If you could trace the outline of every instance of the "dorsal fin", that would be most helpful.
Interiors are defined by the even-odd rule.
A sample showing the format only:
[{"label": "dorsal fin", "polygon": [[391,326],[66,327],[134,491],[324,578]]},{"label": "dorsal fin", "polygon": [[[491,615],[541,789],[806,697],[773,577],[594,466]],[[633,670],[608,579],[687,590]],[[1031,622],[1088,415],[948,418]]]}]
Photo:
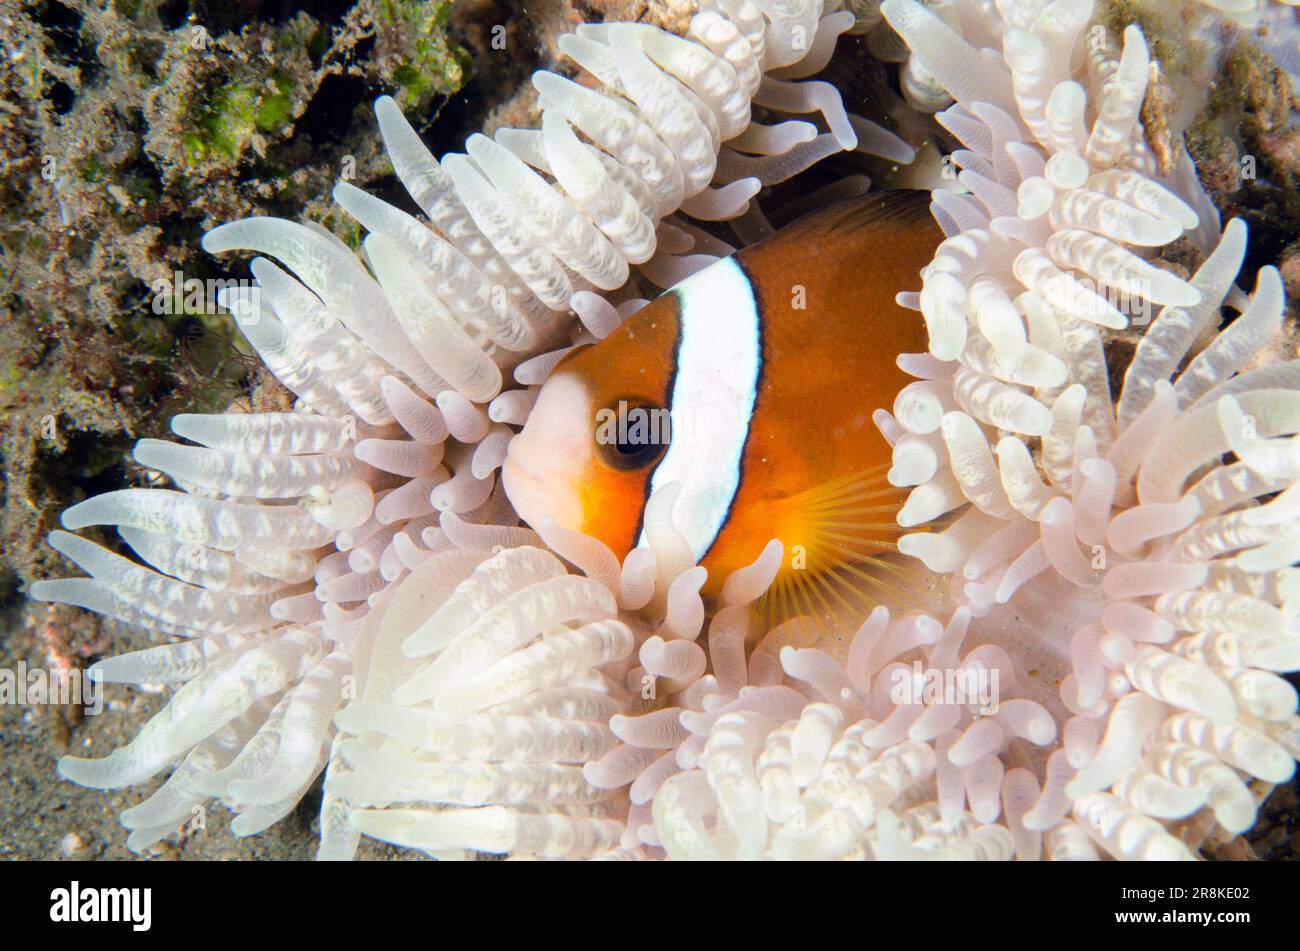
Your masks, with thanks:
[{"label": "dorsal fin", "polygon": [[878,231],[886,231],[896,227],[928,222],[934,227],[929,211],[931,200],[930,191],[896,189],[874,192],[820,209],[803,216],[747,250],[773,247],[785,242],[804,242],[814,235],[842,239],[853,237],[860,239]]}]

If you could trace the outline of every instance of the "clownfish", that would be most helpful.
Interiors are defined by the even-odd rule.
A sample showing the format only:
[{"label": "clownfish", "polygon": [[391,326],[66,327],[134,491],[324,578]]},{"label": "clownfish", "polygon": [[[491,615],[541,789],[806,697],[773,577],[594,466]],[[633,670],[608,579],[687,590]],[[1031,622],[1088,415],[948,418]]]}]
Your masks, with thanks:
[{"label": "clownfish", "polygon": [[602,540],[620,559],[644,541],[645,510],[651,493],[672,482],[680,486],[672,517],[708,576],[705,594],[715,593],[731,571],[752,563],[774,537],[783,544],[783,564],[773,588],[804,614],[823,613],[874,586],[888,586],[891,566],[877,557],[892,550],[901,531],[894,520],[906,494],[886,481],[892,449],[870,421],[876,407],[888,407],[910,378],[895,364],[898,353],[925,353],[928,336],[921,315],[895,303],[895,289],[929,262],[943,235],[930,217],[928,192],[876,192],[808,215],[757,243],[694,273],[634,314],[605,339],[567,354],[544,383],[525,427],[510,443],[502,477],[508,497],[523,520],[537,526],[544,518]]}]

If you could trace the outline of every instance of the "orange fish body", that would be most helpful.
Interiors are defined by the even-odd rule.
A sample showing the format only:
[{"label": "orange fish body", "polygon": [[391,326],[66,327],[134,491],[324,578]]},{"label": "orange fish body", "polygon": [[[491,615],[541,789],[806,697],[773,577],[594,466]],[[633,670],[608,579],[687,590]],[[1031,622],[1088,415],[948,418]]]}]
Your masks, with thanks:
[{"label": "orange fish body", "polygon": [[603,341],[570,354],[548,378],[525,430],[512,442],[505,472],[505,487],[521,516],[532,524],[545,517],[600,539],[621,558],[642,540],[645,505],[652,491],[673,481],[680,486],[673,518],[710,574],[706,591],[714,591],[731,571],[753,562],[771,538],[783,541],[787,569],[823,575],[892,547],[902,493],[885,481],[891,449],[870,421],[874,408],[889,406],[909,379],[895,364],[898,353],[925,352],[928,343],[922,317],[894,302],[895,291],[927,264],[943,235],[929,218],[926,192],[882,192],[822,210],[693,275],[638,312]]}]

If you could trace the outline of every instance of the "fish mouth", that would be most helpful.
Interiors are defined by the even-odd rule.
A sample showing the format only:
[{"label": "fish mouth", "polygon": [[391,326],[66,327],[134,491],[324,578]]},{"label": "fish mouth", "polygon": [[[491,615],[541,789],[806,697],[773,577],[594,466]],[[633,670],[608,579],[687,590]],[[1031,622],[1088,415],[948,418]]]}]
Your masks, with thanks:
[{"label": "fish mouth", "polygon": [[535,529],[548,517],[564,528],[581,531],[583,527],[583,512],[579,496],[569,479],[556,470],[530,464],[519,435],[509,443],[506,460],[502,468],[502,480],[506,495],[520,518]]}]

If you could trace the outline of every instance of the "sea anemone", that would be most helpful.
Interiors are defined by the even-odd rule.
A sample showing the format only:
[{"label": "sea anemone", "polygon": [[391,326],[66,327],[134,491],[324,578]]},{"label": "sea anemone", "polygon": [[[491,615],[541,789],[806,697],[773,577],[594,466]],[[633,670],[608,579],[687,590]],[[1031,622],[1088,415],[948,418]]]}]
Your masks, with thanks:
[{"label": "sea anemone", "polygon": [[[470,849],[518,856],[640,858],[646,855],[625,832],[631,822],[649,821],[648,807],[630,809],[625,785],[646,765],[646,754],[621,741],[625,724],[659,723],[675,714],[670,700],[685,690],[702,697],[714,678],[702,678],[708,658],[696,641],[706,612],[698,591],[704,571],[677,558],[684,540],[669,521],[672,492],[655,502],[651,546],[621,568],[598,541],[550,526],[546,533],[553,547],[586,571],[574,576],[554,554],[530,545],[432,554],[370,613],[367,681],[357,701],[339,714],[338,764],[325,779],[325,809],[348,817],[340,845],[358,831],[444,857]],[[769,565],[742,572],[725,597],[743,611],[771,582]],[[411,658],[429,661],[410,677]]]},{"label": "sea anemone", "polygon": [[[954,595],[985,621],[981,633],[1021,654],[1030,642],[1042,669],[1060,671],[1061,763],[1047,763],[1044,789],[1103,849],[1119,857],[1152,857],[1177,851],[1154,820],[1180,819],[1207,805],[1224,830],[1238,834],[1254,823],[1255,802],[1242,776],[1282,783],[1292,775],[1296,754],[1295,691],[1277,675],[1299,665],[1294,531],[1283,514],[1298,471],[1281,461],[1300,422],[1300,362],[1273,362],[1269,349],[1281,333],[1285,299],[1277,269],[1264,267],[1249,300],[1233,284],[1245,252],[1246,226],[1233,220],[1190,283],[1154,266],[1130,249],[1158,247],[1191,230],[1195,241],[1216,221],[1185,159],[1165,182],[1157,182],[1137,118],[1147,84],[1149,55],[1140,29],[1128,27],[1119,56],[1114,38],[1088,47],[1086,84],[1072,79],[1067,68],[1089,5],[1055,4],[1030,24],[1002,31],[1004,66],[982,55],[951,28],[913,2],[886,0],[882,11],[958,100],[938,119],[966,148],[953,153],[969,195],[936,192],[935,215],[950,237],[939,248],[915,300],[930,329],[930,354],[899,361],[919,378],[877,422],[894,445],[894,481],[915,487],[898,521],[914,527],[968,504],[965,512],[945,531],[904,536],[899,547],[954,580]],[[1138,341],[1116,400],[1111,394],[1106,334],[1124,332],[1154,306],[1160,309]],[[1014,733],[989,734],[987,752],[1001,752]],[[1219,331],[1224,300],[1240,314]],[[1102,93],[1090,109],[1087,88]]]},{"label": "sea anemone", "polygon": [[[253,259],[254,286],[224,292],[220,299],[266,365],[298,399],[295,413],[176,416],[171,428],[194,445],[142,439],[135,461],[170,477],[178,489],[116,491],[76,504],[62,515],[66,529],[112,524],[147,567],[68,532],[53,532],[50,542],[92,577],[35,583],[32,597],[78,605],[181,641],[106,660],[94,668],[105,681],[179,685],[170,702],[131,743],[99,761],[67,756],[59,766],[63,776],[100,789],[136,784],[179,762],[157,794],[122,816],[137,851],[176,831],[210,795],[236,806],[235,833],[255,834],[288,813],[323,768],[334,737],[333,714],[358,692],[372,658],[358,655],[401,582],[439,551],[470,552],[424,566],[458,582],[495,547],[537,539],[515,523],[495,480],[513,425],[522,423],[560,343],[606,334],[640,303],[633,297],[617,308],[595,294],[627,284],[630,263],[664,287],[734,250],[674,214],[715,221],[742,215],[761,186],[783,181],[830,154],[854,147],[906,163],[913,150],[886,129],[847,113],[833,86],[802,78],[820,70],[855,16],[811,3],[703,4],[684,38],[641,24],[589,25],[560,40],[563,51],[604,84],[599,91],[543,70],[532,77],[541,98],[541,128],[470,137],[468,153],[433,158],[390,98],[379,99],[375,111],[393,166],[427,223],[340,182],[335,198],[368,229],[364,262],[324,229],[277,219],[251,219],[217,227],[203,239],[208,251],[254,250],[280,260]],[[752,105],[774,114],[819,112],[829,132],[801,120],[764,125],[749,121]],[[335,845],[327,796],[322,853],[348,853]],[[503,391],[505,372],[524,386]]]},{"label": "sea anemone", "polygon": [[[256,286],[223,299],[265,363],[300,400],[294,413],[176,417],[173,430],[196,445],[142,440],[136,461],[171,476],[179,490],[123,490],[88,500],[63,513],[66,529],[110,523],[149,568],[65,531],[50,541],[92,576],[35,584],[33,597],[80,605],[180,640],[98,663],[104,681],[177,685],[169,703],[130,744],[102,759],[63,758],[61,775],[98,789],[128,786],[175,767],[158,792],[122,816],[136,850],[176,831],[209,796],[233,806],[237,835],[257,833],[287,814],[324,769],[320,856],[350,857],[362,833],[445,857],[475,851],[555,858],[1190,857],[1197,814],[1239,834],[1256,816],[1249,780],[1286,781],[1300,752],[1296,692],[1277,674],[1300,667],[1296,515],[1300,460],[1300,363],[1274,358],[1285,305],[1277,270],[1262,268],[1250,298],[1234,287],[1248,237],[1242,221],[1220,225],[1185,152],[1162,178],[1139,121],[1152,63],[1139,27],[1116,38],[1094,24],[1092,0],[883,3],[704,2],[684,38],[636,23],[581,27],[560,48],[604,84],[601,92],[540,72],[541,128],[471,137],[465,154],[434,161],[390,99],[375,108],[393,165],[427,223],[341,183],[334,196],[368,231],[363,262],[325,231],[271,218],[222,225],[204,238],[208,251],[254,250]],[[923,613],[881,605],[854,632],[796,617],[766,630],[753,610],[785,558],[777,541],[705,603],[704,577],[674,519],[675,486],[661,487],[646,508],[647,543],[621,563],[598,541],[548,523],[521,528],[493,476],[547,373],[568,345],[604,336],[642,303],[623,289],[631,265],[665,287],[731,249],[679,216],[763,224],[753,196],[835,152],[856,147],[905,164],[914,152],[886,130],[846,113],[833,86],[808,81],[845,31],[867,32],[873,54],[902,64],[902,93],[958,143],[931,207],[947,237],[903,303],[922,313],[930,352],[897,356],[916,381],[874,419],[894,450],[890,482],[912,489],[900,516],[902,552],[938,577]],[[1161,265],[1153,251],[1186,235],[1206,260],[1188,279]],[[784,113],[819,112],[828,132],[802,122],[751,124],[751,103]],[[1112,394],[1113,353],[1133,343],[1122,386]],[[957,689],[928,695],[934,677]],[[1222,304],[1239,313],[1221,330]]]}]

